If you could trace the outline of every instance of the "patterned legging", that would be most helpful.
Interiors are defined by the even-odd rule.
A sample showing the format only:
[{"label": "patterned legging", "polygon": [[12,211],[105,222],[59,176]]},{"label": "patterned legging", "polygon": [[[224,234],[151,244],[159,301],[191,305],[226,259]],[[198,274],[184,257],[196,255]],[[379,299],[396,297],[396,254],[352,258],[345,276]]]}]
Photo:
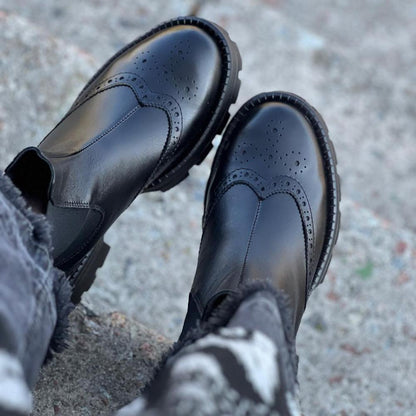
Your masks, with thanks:
[{"label": "patterned legging", "polygon": [[[219,314],[223,316],[222,322],[218,322],[192,334],[184,344],[177,345],[174,352],[167,360],[143,397],[137,400],[119,412],[118,416],[187,415],[282,416],[291,416],[300,415],[296,391],[296,358],[288,330],[285,334],[283,322],[284,309],[279,310],[279,303],[283,297],[275,294],[272,290],[259,290],[243,295],[237,300],[228,300],[228,304],[222,305]],[[233,303],[236,309],[229,317],[230,307]],[[257,323],[257,329],[253,329],[253,321]]]}]

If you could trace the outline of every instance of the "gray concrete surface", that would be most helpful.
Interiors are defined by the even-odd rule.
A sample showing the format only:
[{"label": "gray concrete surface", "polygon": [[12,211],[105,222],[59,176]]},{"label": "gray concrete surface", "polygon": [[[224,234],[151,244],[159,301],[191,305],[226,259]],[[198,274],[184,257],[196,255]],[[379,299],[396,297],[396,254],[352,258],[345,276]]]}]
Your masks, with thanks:
[{"label": "gray concrete surface", "polygon": [[[416,113],[415,67],[416,7],[413,1],[390,2],[386,0],[355,2],[320,0],[312,2],[265,0],[205,1],[199,13],[223,25],[239,45],[243,58],[242,85],[239,104],[261,90],[287,89],[302,95],[321,111],[327,122],[339,155],[339,168],[343,181],[343,222],[340,238],[326,282],[311,298],[298,337],[302,402],[305,415],[416,415],[415,388],[416,326],[414,322],[415,301],[416,225],[414,192]],[[191,1],[152,2],[120,0],[116,3],[40,0],[0,0],[0,8],[13,14],[0,13],[0,94],[0,168],[4,168],[14,154],[24,146],[37,143],[56,123],[89,75],[117,48],[165,18],[187,13]],[[93,288],[84,298],[84,303],[97,314],[104,335],[110,312],[116,310],[127,315],[132,322],[139,321],[172,339],[176,337],[186,310],[186,299],[195,268],[200,231],[204,185],[209,173],[211,154],[206,162],[192,171],[190,178],[171,192],[140,196],[106,236],[112,251]],[[130,368],[114,365],[112,351],[115,341],[86,332],[83,352],[74,348],[63,355],[44,372],[38,386],[36,414],[109,414],[110,409],[134,397],[136,387],[129,382],[148,370],[140,364]],[[98,399],[104,373],[108,379],[103,389],[110,394],[109,405]],[[82,395],[87,384],[90,399],[82,409],[75,404]],[[159,354],[167,345],[152,337],[149,342]],[[88,356],[94,357],[99,348],[104,358],[88,368]],[[89,369],[76,377],[73,365],[78,356],[82,367]],[[51,401],[50,384],[56,390]],[[137,345],[147,342],[144,334]]]},{"label": "gray concrete surface", "polygon": [[[416,147],[413,142],[416,132],[416,70],[416,24],[416,3],[412,0],[368,0],[362,1],[328,0],[306,1],[296,0],[207,0],[201,2],[200,14],[225,26],[240,47],[243,57],[242,86],[239,103],[260,91],[282,89],[297,92],[312,102],[325,116],[339,152],[344,191],[357,201],[398,225],[416,230],[416,218],[413,214],[416,207],[416,198],[410,198],[416,167]],[[67,2],[52,0],[0,0],[0,8],[21,14],[68,43],[76,45],[93,56],[101,63],[126,42],[165,19],[188,13],[195,1],[183,0],[146,2],[121,0],[116,3],[78,0]]]}]

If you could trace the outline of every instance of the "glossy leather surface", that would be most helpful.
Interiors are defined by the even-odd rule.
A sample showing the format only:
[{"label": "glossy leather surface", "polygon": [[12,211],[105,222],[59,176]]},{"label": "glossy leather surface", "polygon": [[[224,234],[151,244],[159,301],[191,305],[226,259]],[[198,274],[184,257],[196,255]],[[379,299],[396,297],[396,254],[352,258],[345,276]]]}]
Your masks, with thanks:
[{"label": "glossy leather surface", "polygon": [[[175,169],[177,183],[184,177],[192,164],[200,162],[203,154],[189,157],[190,152],[206,144],[201,137],[209,144],[222,124],[231,99],[235,99],[238,89],[235,84],[239,68],[231,52],[224,33],[214,25],[197,18],[182,18],[160,26],[126,47],[104,65],[82,91],[65,117],[46,137],[37,148],[29,148],[22,152],[8,168],[8,174],[12,177],[17,170],[30,170],[18,162],[26,152],[31,152],[50,166],[52,178],[49,190],[47,218],[52,223],[55,265],[69,271],[90,249],[140,192],[152,190],[152,184],[157,181],[162,184],[165,179]],[[222,106],[223,114],[215,114]],[[230,69],[235,72],[231,81]]]},{"label": "glossy leather surface", "polygon": [[199,319],[204,319],[225,294],[236,291],[240,285],[257,280],[269,282],[275,287],[283,290],[289,295],[296,329],[299,325],[323,249],[328,223],[328,181],[323,153],[311,123],[299,109],[289,103],[268,98],[261,100],[254,99],[240,111],[227,129],[214,162],[206,193],[203,233],[196,274],[190,296],[190,308],[184,326],[184,333]]},{"label": "glossy leather surface", "polygon": [[[201,28],[188,25],[178,25],[161,31],[126,50],[99,75],[80,95],[65,118],[44,140],[39,147],[49,157],[58,157],[67,156],[82,150],[107,131],[117,129],[117,124],[124,118],[123,124],[130,123],[130,113],[148,107],[158,109],[169,121],[169,139],[166,144],[168,153],[180,153],[193,145],[203,130],[217,103],[222,68],[220,51],[214,39]],[[164,161],[158,168],[159,173],[166,168],[165,164],[174,163],[171,159]],[[166,129],[161,128],[161,136],[166,141],[168,133]]]}]

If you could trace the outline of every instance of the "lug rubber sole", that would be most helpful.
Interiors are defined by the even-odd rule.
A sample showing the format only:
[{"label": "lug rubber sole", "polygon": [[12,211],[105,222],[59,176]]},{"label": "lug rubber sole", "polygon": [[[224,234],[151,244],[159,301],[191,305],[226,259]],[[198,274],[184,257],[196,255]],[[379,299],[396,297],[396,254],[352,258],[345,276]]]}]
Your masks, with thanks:
[{"label": "lug rubber sole", "polygon": [[336,170],[337,160],[335,149],[333,144],[329,136],[328,128],[324,120],[318,111],[302,98],[292,93],[278,91],[274,92],[262,93],[253,97],[242,106],[228,126],[223,138],[224,144],[220,146],[212,166],[216,167],[216,161],[220,159],[223,152],[227,150],[227,138],[252,109],[264,103],[271,102],[277,102],[286,104],[291,106],[298,110],[309,122],[317,138],[318,142],[323,158],[324,167],[328,189],[328,215],[324,242],[322,252],[318,262],[317,268],[307,295],[314,289],[323,282],[332,257],[332,252],[339,235],[341,216],[339,205],[341,199],[340,178]]},{"label": "lug rubber sole", "polygon": [[92,250],[78,263],[76,270],[71,273],[69,278],[71,283],[73,286],[73,290],[71,299],[74,304],[78,304],[81,300],[82,294],[89,290],[95,279],[98,268],[102,267],[111,247],[105,243],[103,237],[95,244]]}]

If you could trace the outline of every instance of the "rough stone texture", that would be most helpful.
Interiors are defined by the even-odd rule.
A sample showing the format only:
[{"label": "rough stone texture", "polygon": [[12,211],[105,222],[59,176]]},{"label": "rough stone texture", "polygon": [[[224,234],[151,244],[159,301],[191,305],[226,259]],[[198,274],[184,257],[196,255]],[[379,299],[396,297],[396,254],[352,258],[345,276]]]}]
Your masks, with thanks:
[{"label": "rough stone texture", "polygon": [[146,2],[142,0],[109,2],[105,6],[97,0],[87,2],[80,0],[57,2],[53,0],[0,0],[0,9],[11,10],[27,17],[49,31],[88,52],[102,62],[126,42],[165,19],[189,13],[193,4],[200,3],[199,14],[222,24],[238,44],[243,56],[243,81],[239,103],[260,91],[278,89],[289,90],[305,97],[322,112],[329,126],[339,154],[344,193],[396,224],[416,230],[416,199],[412,198],[413,178],[416,173],[416,148],[413,143],[416,132],[416,73],[414,69],[416,64],[416,6],[414,0],[402,0],[394,2],[387,0],[353,2],[342,0],[320,0],[309,2],[298,0],[226,0]]},{"label": "rough stone texture", "polygon": [[170,343],[162,336],[117,312],[99,316],[81,305],[71,316],[71,339],[69,348],[44,367],[37,385],[34,397],[35,406],[34,415],[45,416],[68,415],[85,416],[108,415],[134,400],[150,378],[163,353],[169,348]]},{"label": "rough stone texture", "polygon": [[94,65],[92,59],[75,47],[71,46],[48,35],[41,29],[28,23],[25,19],[18,16],[8,14],[0,10],[1,41],[0,46],[1,59],[0,64],[0,169],[4,169],[17,152],[24,147],[37,144],[40,139],[56,124],[63,115],[76,95],[78,90],[93,72]]},{"label": "rough stone texture", "polygon": [[[205,3],[199,13],[225,26],[239,46],[243,57],[242,85],[239,103],[262,90],[284,89],[301,94],[321,111],[327,122],[338,152],[340,173],[343,179],[343,220],[340,238],[326,282],[313,294],[299,332],[300,380],[304,413],[311,416],[354,415],[414,415],[416,327],[414,323],[416,242],[413,232],[416,228],[414,191],[416,118],[415,64],[416,10],[414,2],[405,0],[395,2],[366,0],[358,2],[319,0],[313,2],[266,0],[219,0]],[[106,236],[113,249],[93,288],[84,298],[84,303],[100,317],[76,316],[74,336],[82,340],[43,372],[36,395],[37,415],[60,414],[52,408],[56,403],[62,414],[106,414],[135,395],[151,366],[166,345],[133,321],[139,321],[172,339],[177,336],[185,313],[187,296],[195,268],[199,241],[204,185],[209,173],[211,154],[206,162],[191,171],[191,177],[171,192],[140,196]],[[0,142],[0,168],[4,168],[16,152],[25,146],[37,143],[57,122],[90,74],[120,46],[166,18],[187,13],[190,2],[133,1],[99,2],[41,0],[0,0],[0,8],[25,16],[32,24],[20,17],[0,13]],[[148,335],[147,343],[155,349],[155,360],[143,366],[145,353],[138,352],[135,361],[123,360],[144,343]],[[113,315],[107,314],[114,310],[127,314],[130,330],[116,324],[120,337],[114,336]],[[123,358],[120,366],[112,359],[120,353]]]},{"label": "rough stone texture", "polygon": [[165,1],[119,0],[115,2],[103,2],[99,0],[91,0],[87,1],[79,0],[70,1],[42,0],[15,0],[11,2],[7,0],[0,0],[0,9],[18,14],[35,23],[47,31],[71,44],[76,45],[98,59],[102,63],[128,42],[165,20],[179,16],[188,14],[192,8],[194,1],[190,0]]}]

